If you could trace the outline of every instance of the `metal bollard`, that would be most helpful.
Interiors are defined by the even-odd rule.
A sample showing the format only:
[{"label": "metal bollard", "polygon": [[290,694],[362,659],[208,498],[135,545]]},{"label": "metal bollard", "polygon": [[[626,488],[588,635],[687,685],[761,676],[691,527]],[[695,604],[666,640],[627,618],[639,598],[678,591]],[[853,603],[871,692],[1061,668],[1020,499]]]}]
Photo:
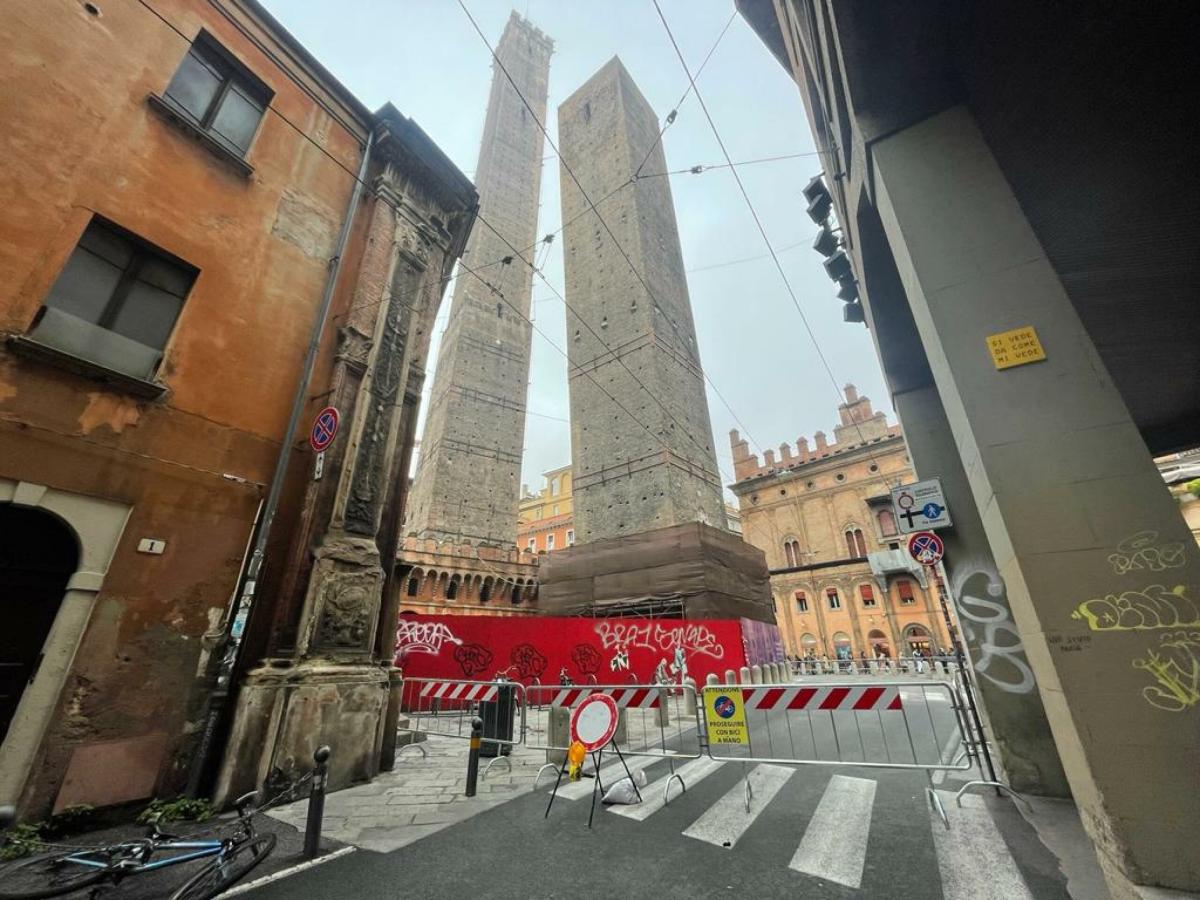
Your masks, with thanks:
[{"label": "metal bollard", "polygon": [[304,838],[303,857],[310,860],[316,857],[319,851],[328,768],[327,763],[331,753],[330,747],[324,744],[314,752],[315,767],[311,785]]},{"label": "metal bollard", "polygon": [[750,679],[752,684],[763,684],[762,667],[758,663],[750,667]]},{"label": "metal bollard", "polygon": [[725,672],[725,684],[730,685],[737,683],[737,676],[733,669],[727,669]]},{"label": "metal bollard", "polygon": [[482,742],[483,720],[477,716],[472,719],[468,758],[467,779],[465,797],[474,797],[476,793],[481,742]]}]

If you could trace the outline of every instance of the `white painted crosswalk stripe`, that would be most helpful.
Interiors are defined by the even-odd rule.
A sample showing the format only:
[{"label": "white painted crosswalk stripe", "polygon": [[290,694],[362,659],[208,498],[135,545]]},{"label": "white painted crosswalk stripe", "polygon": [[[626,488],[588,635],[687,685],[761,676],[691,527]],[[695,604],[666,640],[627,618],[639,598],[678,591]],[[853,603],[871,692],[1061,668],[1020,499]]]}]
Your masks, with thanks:
[{"label": "white painted crosswalk stripe", "polygon": [[[874,780],[838,775],[833,775],[789,865],[791,869],[856,889],[860,888],[877,784]],[[976,896],[989,896],[983,892]]]},{"label": "white painted crosswalk stripe", "polygon": [[989,811],[979,796],[964,796],[964,808],[956,807],[953,792],[938,791],[952,826],[948,832],[938,818],[934,818],[932,831],[945,900],[975,900],[980,897],[987,897],[991,900],[1032,900],[1032,896]]},{"label": "white painted crosswalk stripe", "polygon": [[[594,778],[584,778],[577,782],[566,782],[566,775],[559,788],[557,797],[574,800],[590,797],[594,784]],[[604,765],[600,770],[600,778],[603,785],[606,790],[619,780],[626,777],[625,768],[619,760],[611,764]],[[635,773],[662,760],[658,758],[627,758],[626,762],[631,773]]]},{"label": "white painted crosswalk stripe", "polygon": [[[666,805],[665,789],[667,781],[671,776],[669,772],[640,790],[643,799],[641,803],[629,805],[614,805],[607,808],[609,812],[638,821],[643,821]],[[690,789],[724,764],[705,756],[676,767],[676,771],[683,780],[685,788]],[[671,789],[671,797],[676,798],[682,793],[677,782]]]},{"label": "white painted crosswalk stripe", "polygon": [[684,835],[718,846],[732,848],[757,817],[794,773],[794,768],[767,764],[760,764],[749,773],[749,780],[752,790],[750,809],[746,808],[746,787],[741,779],[722,797],[684,831]]}]

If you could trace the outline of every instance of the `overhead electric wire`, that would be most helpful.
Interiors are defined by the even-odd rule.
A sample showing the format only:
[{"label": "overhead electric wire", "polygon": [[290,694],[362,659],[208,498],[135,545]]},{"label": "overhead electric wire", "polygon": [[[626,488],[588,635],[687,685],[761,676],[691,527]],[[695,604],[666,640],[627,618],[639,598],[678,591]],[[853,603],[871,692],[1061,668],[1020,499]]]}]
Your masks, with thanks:
[{"label": "overhead electric wire", "polygon": [[[670,27],[657,0],[652,1],[692,89],[742,195],[747,206],[795,308],[799,315],[818,357],[830,380],[841,404],[843,397],[841,388],[790,283],[741,178],[699,89]],[[854,425],[870,459],[877,463],[859,423],[853,420]],[[879,480],[886,486],[891,487],[881,473]]]},{"label": "overhead electric wire", "polygon": [[[640,176],[641,171],[651,155],[661,142],[666,130],[675,120],[678,114],[678,110],[686,100],[693,88],[690,84],[686,90],[669,112],[662,125],[655,140],[637,168],[633,174],[634,181]],[[696,76],[698,78],[721,42],[737,15],[737,9],[735,8],[714,43],[709,50],[697,71]]]},{"label": "overhead electric wire", "polygon": [[[494,63],[504,75],[551,147],[558,156],[561,167],[571,178],[590,210],[596,213],[596,217],[644,290],[656,309],[672,327],[683,348],[689,344],[680,331],[679,327],[658,301],[649,285],[620,243],[604,218],[597,208],[597,203],[591,200],[585,189],[533,108],[512,77],[507,68],[497,54],[463,0],[458,0],[458,3],[492,56]],[[762,452],[762,448],[749,432],[718,388],[704,371],[702,366],[697,365],[703,378],[724,405],[734,421],[756,447]],[[543,281],[557,294],[557,290],[543,277]],[[587,321],[576,313],[577,317],[587,326]],[[492,228],[505,242],[509,243],[506,239]],[[696,90],[693,82],[690,90]],[[661,402],[655,397],[653,398],[662,406]],[[615,357],[619,363],[621,358]]]}]

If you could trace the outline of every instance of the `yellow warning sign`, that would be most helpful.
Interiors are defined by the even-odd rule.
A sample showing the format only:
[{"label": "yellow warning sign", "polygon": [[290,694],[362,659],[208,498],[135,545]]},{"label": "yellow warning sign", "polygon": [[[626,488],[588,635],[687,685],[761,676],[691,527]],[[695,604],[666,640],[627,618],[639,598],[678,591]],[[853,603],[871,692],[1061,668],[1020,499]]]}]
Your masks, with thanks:
[{"label": "yellow warning sign", "polygon": [[1033,326],[1027,326],[987,337],[987,344],[995,365],[998,370],[1026,364],[1046,359],[1046,354]]},{"label": "yellow warning sign", "polygon": [[740,687],[735,686],[704,688],[704,704],[709,744],[749,744],[749,739],[742,694]]}]

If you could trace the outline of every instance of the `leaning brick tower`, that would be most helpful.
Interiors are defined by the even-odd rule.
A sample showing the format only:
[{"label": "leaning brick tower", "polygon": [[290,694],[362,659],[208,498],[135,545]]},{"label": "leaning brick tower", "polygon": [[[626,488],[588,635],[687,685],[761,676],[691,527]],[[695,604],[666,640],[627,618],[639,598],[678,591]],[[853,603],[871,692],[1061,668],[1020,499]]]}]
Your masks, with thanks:
[{"label": "leaning brick tower", "polygon": [[[513,251],[515,247],[529,260],[536,241],[544,136],[520,97],[525,97],[540,121],[545,121],[552,40],[514,11],[495,50],[516,87],[496,63],[475,178],[483,221],[476,224],[464,254],[464,263],[497,288],[509,302],[499,299],[479,279],[460,271],[453,294],[448,326],[442,339],[405,532],[408,536],[486,547],[515,548],[531,337],[529,318],[533,272]],[[515,257],[509,264],[498,263],[506,257]]]},{"label": "leaning brick tower", "polygon": [[[563,222],[569,222],[564,239],[568,330],[576,541],[582,543],[695,521],[724,529],[724,510],[705,390],[670,185],[667,177],[643,178],[613,194],[600,208],[603,222],[593,213],[574,181],[564,170],[561,177]],[[658,119],[618,57],[613,58],[558,108],[560,152],[592,201],[607,196],[642,165],[643,174],[667,171]]]}]

